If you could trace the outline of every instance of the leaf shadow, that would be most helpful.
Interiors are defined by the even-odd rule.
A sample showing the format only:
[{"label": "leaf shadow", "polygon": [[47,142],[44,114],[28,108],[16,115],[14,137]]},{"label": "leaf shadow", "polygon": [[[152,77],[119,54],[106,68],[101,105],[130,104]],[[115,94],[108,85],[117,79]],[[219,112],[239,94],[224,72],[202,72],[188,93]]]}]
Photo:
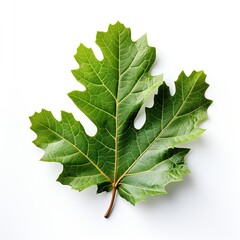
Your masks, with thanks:
[{"label": "leaf shadow", "polygon": [[[147,212],[153,212],[155,215],[155,212],[164,212],[172,206],[174,206],[178,203],[179,203],[183,201],[183,195],[187,198],[188,198],[188,194],[195,191],[196,185],[197,185],[194,177],[194,173],[190,173],[183,176],[183,180],[178,182],[171,183],[168,185],[166,187],[167,194],[164,194],[156,196],[151,196],[144,202],[138,204],[138,206],[142,211],[143,214],[147,214]],[[184,147],[191,148],[191,150],[186,159],[189,167],[190,164],[190,170],[191,172],[191,167],[194,163],[193,159],[193,155],[198,161],[199,159],[196,155],[195,156],[197,149],[205,149],[207,146],[206,141],[204,141],[201,137],[200,139],[194,140],[190,143],[183,144],[182,143],[180,147]],[[206,160],[202,159],[202,164],[206,165]],[[195,164],[199,164],[199,161],[198,163]]]},{"label": "leaf shadow", "polygon": [[181,197],[184,193],[184,192],[189,190],[190,189],[194,188],[195,185],[193,179],[191,175],[185,175],[184,180],[179,182],[171,183],[166,187],[167,193],[168,194],[164,194],[156,196],[149,197],[146,202],[139,203],[139,205],[140,209],[141,207],[142,213],[151,212],[155,213],[156,212],[162,212],[162,210],[172,206],[176,204],[174,203],[182,198]]}]

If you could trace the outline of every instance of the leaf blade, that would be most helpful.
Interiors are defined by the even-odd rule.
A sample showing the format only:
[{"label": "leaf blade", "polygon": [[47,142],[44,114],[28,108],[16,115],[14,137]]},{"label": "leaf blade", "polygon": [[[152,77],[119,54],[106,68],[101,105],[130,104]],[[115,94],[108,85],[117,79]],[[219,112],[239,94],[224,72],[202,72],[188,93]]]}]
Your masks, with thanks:
[{"label": "leaf blade", "polygon": [[[205,131],[197,126],[207,117],[206,112],[212,101],[205,98],[205,92],[208,86],[208,85],[205,81],[206,76],[202,71],[198,72],[194,71],[188,78],[183,71],[176,82],[176,92],[174,96],[171,96],[169,89],[165,84],[161,85],[158,93],[155,97],[154,106],[150,109],[146,109],[146,121],[143,127],[139,131],[132,129],[132,134],[128,133],[128,137],[127,141],[131,142],[141,142],[142,149],[139,150],[139,156],[135,156],[131,163],[126,166],[126,164],[122,166],[122,174],[118,181],[120,184],[127,174],[134,170],[138,162],[142,165],[150,163],[152,158],[155,162],[158,156],[164,151],[172,148],[179,144],[192,140],[200,136]],[[129,199],[130,190],[128,189],[128,194],[121,193],[122,195]],[[123,145],[124,153],[129,152],[128,147]],[[196,98],[196,93],[198,93],[197,102],[192,100]],[[131,156],[125,154],[124,157],[130,159]],[[183,87],[190,90],[183,91]],[[148,141],[145,140],[145,147],[143,139],[148,139]],[[184,98],[182,98],[182,94],[186,94]],[[134,202],[133,197],[130,201]],[[136,202],[140,201],[138,198]]]},{"label": "leaf blade", "polygon": [[[68,164],[75,165],[75,162],[78,162],[78,166],[83,165],[90,163],[92,167],[87,170],[90,177],[93,173],[95,176],[96,172],[92,170],[97,170],[103,177],[100,182],[95,182],[92,185],[98,184],[106,180],[112,181],[107,175],[88,154],[89,145],[93,139],[89,137],[85,134],[84,130],[80,123],[75,120],[71,114],[62,111],[62,118],[61,123],[57,121],[50,112],[43,109],[40,113],[35,113],[30,119],[32,123],[31,129],[37,133],[37,139],[33,142],[40,147],[46,152],[42,158],[43,161],[56,162],[60,162],[64,167]],[[74,123],[77,131],[73,135],[71,123],[69,125],[69,118],[73,125]],[[81,136],[81,141],[76,143],[75,138],[79,133]],[[47,144],[42,145],[43,141],[42,136],[47,137]],[[73,154],[78,154],[78,158],[73,158]],[[65,170],[64,168],[63,174]]]},{"label": "leaf blade", "polygon": [[[95,136],[91,137],[87,135],[80,122],[75,119],[72,114],[62,111],[62,117],[61,121],[56,120],[51,112],[43,109],[40,113],[35,113],[30,119],[32,123],[31,129],[36,132],[37,137],[34,141],[35,145],[43,149],[45,153],[42,158],[43,161],[58,162],[63,165],[63,170],[58,179],[62,183],[80,191],[90,186],[97,185],[97,192],[112,191],[112,201],[105,217],[111,212],[116,190],[124,198],[132,204],[146,200],[150,196],[166,193],[165,187],[168,183],[182,180],[184,174],[190,173],[186,165],[185,157],[190,149],[175,147],[180,144],[194,139],[200,136],[204,131],[198,125],[207,118],[207,110],[212,101],[205,98],[205,92],[209,85],[205,82],[206,76],[203,71],[194,71],[187,77],[183,71],[175,82],[176,92],[172,97],[169,90],[163,79],[162,75],[152,76],[149,72],[156,58],[155,48],[148,45],[146,35],[144,35],[134,43],[131,38],[131,30],[118,22],[114,25],[109,25],[108,32],[97,32],[96,42],[103,54],[103,59],[99,61],[91,49],[82,44],[78,47],[75,58],[79,65],[78,69],[71,71],[76,79],[86,87],[86,91],[73,91],[68,94],[75,104],[97,127],[97,132]],[[134,128],[134,119],[147,98],[155,89],[159,89],[154,99],[154,104],[152,108],[146,108],[146,121],[142,128],[138,130]]]}]

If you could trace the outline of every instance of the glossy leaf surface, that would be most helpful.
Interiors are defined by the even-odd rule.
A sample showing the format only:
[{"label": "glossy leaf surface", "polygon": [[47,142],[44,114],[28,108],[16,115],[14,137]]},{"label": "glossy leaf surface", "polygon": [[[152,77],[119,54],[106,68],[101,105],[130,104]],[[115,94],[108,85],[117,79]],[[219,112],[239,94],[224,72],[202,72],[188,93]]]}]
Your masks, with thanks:
[{"label": "glossy leaf surface", "polygon": [[[189,173],[184,158],[190,149],[176,148],[178,144],[197,138],[204,130],[199,127],[199,123],[206,119],[207,115],[206,111],[211,102],[204,95],[208,85],[205,81],[206,75],[202,72],[193,71],[189,77],[182,72],[176,82],[176,92],[172,97],[161,75],[157,76],[151,76],[149,71],[155,60],[155,48],[148,46],[146,34],[135,42],[131,41],[131,30],[118,22],[114,25],[110,25],[107,32],[98,32],[96,42],[103,54],[103,60],[99,61],[95,56],[92,50],[80,44],[75,58],[79,65],[79,69],[72,71],[78,81],[86,87],[86,91],[72,91],[69,96],[81,111],[85,113],[97,127],[97,134],[92,137],[88,136],[80,122],[75,119],[71,113],[63,111],[61,121],[56,120],[50,111],[44,110],[30,117],[32,124],[31,128],[38,136],[33,142],[45,151],[42,161],[57,162],[63,164],[63,171],[57,180],[79,191],[94,185],[98,185],[98,193],[105,191],[113,191],[111,204],[106,216],[108,216],[111,210],[116,191],[124,198],[132,204],[145,200],[148,196],[166,193],[165,187],[168,183],[182,180],[183,173]],[[158,91],[154,99],[154,106],[146,109],[146,122],[140,130],[135,129],[133,122],[137,114],[148,96],[158,87]]]}]

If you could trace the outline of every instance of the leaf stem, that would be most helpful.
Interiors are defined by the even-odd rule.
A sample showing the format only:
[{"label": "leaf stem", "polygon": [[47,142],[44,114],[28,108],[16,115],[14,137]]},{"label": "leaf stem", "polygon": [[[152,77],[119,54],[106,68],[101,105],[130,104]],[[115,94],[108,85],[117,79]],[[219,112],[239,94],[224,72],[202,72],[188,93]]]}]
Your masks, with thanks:
[{"label": "leaf stem", "polygon": [[107,211],[106,212],[104,216],[106,218],[108,218],[111,212],[113,207],[116,194],[117,186],[113,186],[112,195],[110,204]]}]

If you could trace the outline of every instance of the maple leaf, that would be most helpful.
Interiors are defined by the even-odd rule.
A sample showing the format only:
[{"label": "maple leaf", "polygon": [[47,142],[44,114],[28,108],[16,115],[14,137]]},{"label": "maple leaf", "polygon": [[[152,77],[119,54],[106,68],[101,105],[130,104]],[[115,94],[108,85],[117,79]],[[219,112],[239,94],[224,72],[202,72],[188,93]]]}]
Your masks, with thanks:
[{"label": "maple leaf", "polygon": [[[196,138],[205,131],[198,127],[199,123],[207,118],[207,109],[212,102],[204,97],[208,85],[205,81],[206,76],[202,71],[198,72],[194,71],[187,77],[183,71],[175,82],[176,92],[172,97],[162,75],[156,76],[151,76],[149,71],[155,60],[155,48],[148,46],[146,34],[134,43],[131,39],[131,30],[118,22],[114,25],[109,25],[108,32],[97,32],[96,42],[103,54],[103,60],[99,61],[95,56],[92,50],[80,44],[75,57],[81,68],[72,71],[77,80],[86,87],[86,91],[72,91],[69,96],[81,111],[86,114],[97,127],[97,132],[95,136],[88,136],[80,122],[75,119],[72,114],[62,111],[62,117],[61,121],[56,120],[50,111],[43,110],[39,113],[35,113],[30,119],[32,124],[31,129],[38,135],[34,141],[35,145],[43,149],[45,153],[41,160],[51,162],[60,162],[64,169],[57,180],[63,184],[69,185],[73,188],[80,191],[94,185],[98,186],[97,192],[112,191],[111,203],[104,217],[109,217],[114,201],[116,191],[124,198],[132,204],[145,200],[148,196],[166,193],[165,187],[168,183],[182,180],[183,174],[189,172],[184,158],[190,149],[174,147],[178,145]],[[154,104],[152,108],[146,108],[146,121],[142,128],[138,130],[134,128],[134,120],[145,100],[158,87],[158,92],[154,98]]]}]

